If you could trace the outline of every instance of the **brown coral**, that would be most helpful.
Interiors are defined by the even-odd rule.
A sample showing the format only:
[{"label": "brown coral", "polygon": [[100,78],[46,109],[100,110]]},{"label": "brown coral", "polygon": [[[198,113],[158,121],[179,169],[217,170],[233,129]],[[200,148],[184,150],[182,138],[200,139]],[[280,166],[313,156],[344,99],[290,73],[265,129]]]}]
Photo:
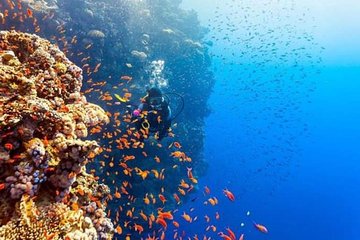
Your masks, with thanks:
[{"label": "brown coral", "polygon": [[[108,192],[107,186],[99,185],[92,176],[85,172],[85,166],[89,160],[101,151],[96,141],[82,140],[88,134],[87,127],[108,123],[108,118],[103,110],[98,106],[87,102],[85,97],[80,93],[82,82],[82,73],[81,69],[68,60],[64,54],[55,46],[35,35],[16,32],[0,31],[0,170],[0,182],[4,187],[1,191],[1,207],[8,210],[0,212],[1,223],[6,225],[0,227],[0,239],[19,239],[9,236],[20,236],[25,239],[46,239],[47,235],[53,234],[54,239],[85,239],[111,239],[113,228],[110,220],[105,217],[105,207],[103,203]],[[72,191],[73,183],[77,188],[84,188],[87,196],[80,196],[80,202],[77,192]],[[47,222],[50,214],[54,223]],[[86,210],[95,204],[94,211]],[[76,223],[78,227],[73,227],[71,223]],[[9,204],[17,201],[21,201],[16,204]]]}]

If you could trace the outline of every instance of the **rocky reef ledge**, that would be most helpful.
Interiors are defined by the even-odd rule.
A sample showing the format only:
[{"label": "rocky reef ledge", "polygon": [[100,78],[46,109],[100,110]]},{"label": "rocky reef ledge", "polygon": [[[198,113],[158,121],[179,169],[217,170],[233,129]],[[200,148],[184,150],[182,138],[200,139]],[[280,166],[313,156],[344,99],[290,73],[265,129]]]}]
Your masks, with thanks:
[{"label": "rocky reef ledge", "polygon": [[82,70],[67,59],[57,46],[35,35],[10,31],[0,31],[0,227],[0,239],[111,239],[113,235],[113,225],[105,213],[106,201],[109,194],[108,186],[98,183],[97,178],[86,172],[86,164],[102,150],[95,141],[83,140],[88,136],[88,127],[109,122],[108,117],[102,108],[94,104],[88,103],[86,99],[80,92],[82,84]]}]

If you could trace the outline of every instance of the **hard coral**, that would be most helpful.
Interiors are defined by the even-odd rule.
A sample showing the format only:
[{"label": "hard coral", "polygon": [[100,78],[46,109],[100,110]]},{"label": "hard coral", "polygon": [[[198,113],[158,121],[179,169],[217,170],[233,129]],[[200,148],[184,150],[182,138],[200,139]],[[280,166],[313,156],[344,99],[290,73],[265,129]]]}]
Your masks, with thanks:
[{"label": "hard coral", "polygon": [[[38,205],[27,195],[23,195],[21,202],[17,203],[16,212],[17,218],[12,219],[11,221],[4,226],[0,228],[0,239],[12,240],[21,239],[48,240],[49,239],[82,239],[87,240],[94,239],[98,239],[98,234],[91,219],[83,215],[83,210],[78,210],[76,211],[72,210],[66,205],[62,203],[46,204],[42,203]],[[111,236],[107,236],[108,240]]]},{"label": "hard coral", "polygon": [[[3,225],[0,229],[0,239],[112,239],[113,227],[109,219],[105,217],[105,198],[109,192],[108,186],[98,184],[93,176],[86,173],[86,165],[90,159],[95,157],[101,150],[95,141],[81,140],[88,135],[87,127],[108,123],[108,118],[103,109],[96,105],[87,102],[86,98],[80,93],[82,82],[82,73],[81,69],[68,60],[64,54],[55,46],[35,35],[16,32],[0,31],[0,38],[0,145],[0,169],[1,199],[0,203],[1,209],[7,211],[0,211],[0,221]],[[72,190],[73,185],[75,189],[82,189],[87,195],[80,195]],[[87,211],[93,206],[92,211]]]}]

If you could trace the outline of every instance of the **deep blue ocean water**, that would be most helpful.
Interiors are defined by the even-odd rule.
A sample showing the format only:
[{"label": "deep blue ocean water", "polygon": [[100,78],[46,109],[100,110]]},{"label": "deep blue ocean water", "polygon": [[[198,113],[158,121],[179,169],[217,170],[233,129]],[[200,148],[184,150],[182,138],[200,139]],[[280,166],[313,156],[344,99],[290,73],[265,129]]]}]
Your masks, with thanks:
[{"label": "deep blue ocean water", "polygon": [[[222,55],[214,59],[213,68],[215,69],[217,82],[210,101],[212,113],[206,120],[206,130],[205,155],[209,164],[207,176],[201,179],[201,186],[209,186],[216,196],[220,196],[223,188],[230,188],[237,197],[236,202],[231,202],[222,197],[219,206],[211,210],[200,202],[194,204],[199,216],[206,214],[210,215],[219,210],[221,217],[217,228],[224,231],[229,226],[238,233],[245,233],[245,239],[293,240],[312,239],[338,239],[357,240],[360,221],[359,192],[360,150],[360,44],[360,29],[356,23],[359,17],[355,14],[360,8],[360,4],[354,1],[321,1],[316,3],[295,1],[264,1],[269,10],[262,13],[266,15],[281,4],[293,3],[292,12],[287,18],[292,27],[289,35],[278,27],[278,39],[270,38],[261,44],[284,41],[294,33],[291,43],[298,44],[292,40],[307,34],[312,37],[310,43],[300,43],[305,50],[298,55],[290,55],[301,66],[293,68],[275,58],[263,65],[253,64],[262,62],[260,57],[251,55],[247,52],[241,58],[240,64],[237,60],[241,54],[251,43],[234,46],[224,46],[227,41],[215,40],[212,50],[215,55]],[[211,11],[220,11],[221,24],[232,23],[235,16],[227,13],[235,11],[237,1],[227,1],[209,6],[205,9],[205,1],[185,1],[184,8],[195,8],[204,24],[216,25]],[[259,233],[251,225],[253,221],[262,223],[270,229],[267,235]],[[219,25],[208,34],[220,38],[224,36],[223,25]],[[254,1],[241,1],[246,5],[239,9],[238,14],[257,5]],[[224,35],[231,39],[238,39],[240,30]],[[250,22],[261,22],[259,15],[249,15]],[[302,15],[306,20],[299,27],[296,18]],[[199,232],[196,223],[186,232]],[[309,62],[305,55],[309,55],[316,60]],[[256,31],[261,31],[261,24]],[[302,83],[295,83],[298,78]],[[282,50],[287,54],[285,46]]]}]

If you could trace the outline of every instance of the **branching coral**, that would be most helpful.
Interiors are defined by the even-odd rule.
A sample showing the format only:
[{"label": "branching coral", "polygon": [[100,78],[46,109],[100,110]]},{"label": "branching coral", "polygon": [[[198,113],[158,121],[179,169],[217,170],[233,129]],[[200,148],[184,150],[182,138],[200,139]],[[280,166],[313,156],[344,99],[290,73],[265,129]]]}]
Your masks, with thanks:
[{"label": "branching coral", "polygon": [[93,176],[86,173],[86,164],[102,150],[95,141],[83,140],[88,135],[87,128],[95,125],[108,123],[108,118],[103,110],[98,106],[87,102],[85,97],[80,93],[82,81],[82,70],[69,61],[63,53],[55,46],[35,35],[16,32],[0,31],[0,163],[1,205],[6,211],[0,211],[1,224],[6,224],[0,228],[0,239],[50,239],[85,239],[112,239],[113,226],[110,221],[105,215],[105,199],[109,192],[108,186],[98,184]]}]

